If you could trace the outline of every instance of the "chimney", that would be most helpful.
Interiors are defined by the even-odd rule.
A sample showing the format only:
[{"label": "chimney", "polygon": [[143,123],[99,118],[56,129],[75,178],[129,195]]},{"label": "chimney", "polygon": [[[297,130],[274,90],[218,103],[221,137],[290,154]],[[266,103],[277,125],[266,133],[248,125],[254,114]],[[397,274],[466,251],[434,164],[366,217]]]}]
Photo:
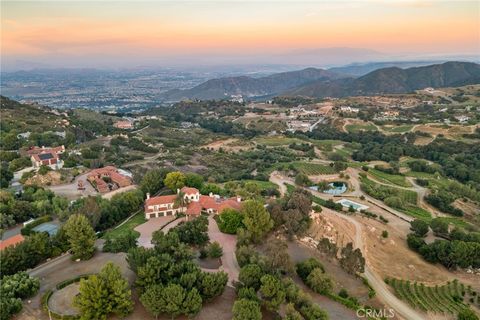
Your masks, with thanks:
[{"label": "chimney", "polygon": [[178,187],[177,189],[177,194],[179,194],[180,193],[180,189]]},{"label": "chimney", "polygon": [[146,193],[146,198],[147,200],[150,199],[150,193]]},{"label": "chimney", "polygon": [[209,194],[209,197],[213,197],[213,193],[211,191]]},{"label": "chimney", "polygon": [[237,196],[237,202],[241,202],[241,197],[239,196]]}]

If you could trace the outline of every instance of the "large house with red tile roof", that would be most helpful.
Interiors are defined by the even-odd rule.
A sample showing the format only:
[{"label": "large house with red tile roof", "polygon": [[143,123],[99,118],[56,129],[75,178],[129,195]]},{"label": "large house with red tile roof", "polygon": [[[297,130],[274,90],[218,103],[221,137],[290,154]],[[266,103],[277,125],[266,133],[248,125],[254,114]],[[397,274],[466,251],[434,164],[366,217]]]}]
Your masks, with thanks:
[{"label": "large house with red tile roof", "polygon": [[[175,215],[180,213],[184,213],[188,216],[197,216],[203,212],[218,214],[228,208],[240,210],[242,206],[242,203],[240,197],[230,198],[223,198],[210,194],[209,196],[201,195],[198,189],[189,187],[184,187],[176,192],[178,194],[152,197],[148,194],[144,206],[146,219],[155,218],[164,216]],[[179,197],[183,196],[183,201],[179,201]]]},{"label": "large house with red tile roof", "polygon": [[48,166],[53,169],[60,169],[63,165],[63,161],[59,157],[65,150],[65,148],[62,144],[62,146],[50,148],[45,148],[44,146],[40,147],[33,147],[26,152],[30,155],[33,167],[37,168],[43,165]]},{"label": "large house with red tile roof", "polygon": [[104,193],[120,188],[132,185],[132,181],[131,178],[120,173],[118,169],[112,166],[106,166],[106,167],[95,169],[89,172],[87,179],[100,193]]}]

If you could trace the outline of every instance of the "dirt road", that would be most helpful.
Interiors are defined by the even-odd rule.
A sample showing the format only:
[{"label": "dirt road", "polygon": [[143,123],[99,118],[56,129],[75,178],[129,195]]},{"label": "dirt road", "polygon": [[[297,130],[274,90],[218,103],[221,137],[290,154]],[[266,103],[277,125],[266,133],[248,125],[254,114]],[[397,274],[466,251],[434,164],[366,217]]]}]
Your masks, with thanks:
[{"label": "dirt road", "polygon": [[233,287],[234,282],[237,282],[239,274],[240,268],[237,261],[235,253],[236,247],[236,236],[223,233],[219,230],[217,223],[213,218],[213,216],[209,216],[208,234],[211,242],[217,241],[223,248],[223,254],[221,258],[223,269],[228,275],[229,280],[228,283],[229,286]]}]

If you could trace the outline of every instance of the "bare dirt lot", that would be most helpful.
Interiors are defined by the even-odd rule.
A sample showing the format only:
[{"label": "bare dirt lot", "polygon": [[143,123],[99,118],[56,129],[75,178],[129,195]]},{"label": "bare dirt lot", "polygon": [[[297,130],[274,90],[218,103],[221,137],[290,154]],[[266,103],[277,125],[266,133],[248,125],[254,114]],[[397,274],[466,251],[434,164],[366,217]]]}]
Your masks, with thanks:
[{"label": "bare dirt lot", "polygon": [[215,141],[201,147],[217,151],[221,148],[226,151],[230,151],[237,152],[247,150],[252,148],[253,144],[246,141],[242,141],[238,139],[232,138],[228,138],[230,139],[223,140],[219,140]]}]

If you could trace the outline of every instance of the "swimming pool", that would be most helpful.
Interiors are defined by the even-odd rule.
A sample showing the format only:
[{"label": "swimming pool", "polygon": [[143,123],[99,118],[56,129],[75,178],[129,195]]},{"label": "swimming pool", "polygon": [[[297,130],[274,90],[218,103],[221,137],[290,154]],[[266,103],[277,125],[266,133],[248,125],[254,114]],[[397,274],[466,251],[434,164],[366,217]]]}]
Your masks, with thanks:
[{"label": "swimming pool", "polygon": [[328,194],[333,195],[338,195],[342,194],[347,191],[347,187],[346,183],[342,182],[332,182],[327,185],[331,188],[322,192]]}]

